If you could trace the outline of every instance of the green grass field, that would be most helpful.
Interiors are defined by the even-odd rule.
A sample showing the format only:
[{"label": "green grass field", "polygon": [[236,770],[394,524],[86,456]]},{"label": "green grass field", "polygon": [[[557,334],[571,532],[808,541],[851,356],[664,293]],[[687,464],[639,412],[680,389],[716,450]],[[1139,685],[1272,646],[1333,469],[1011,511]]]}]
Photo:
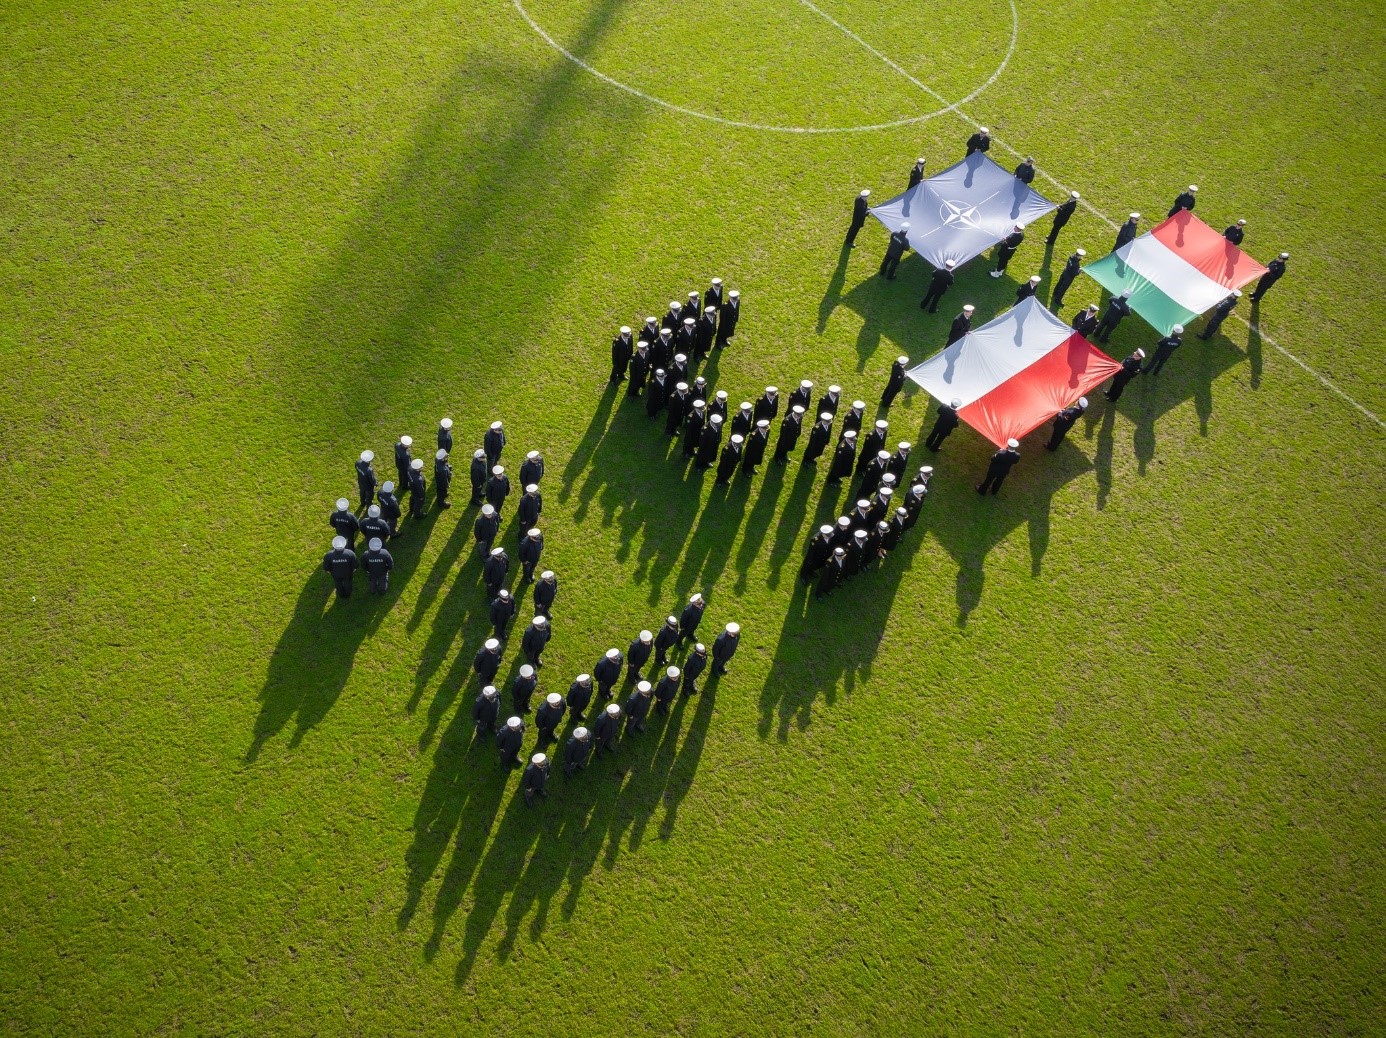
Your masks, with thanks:
[{"label": "green grass field", "polygon": [[[6,1034],[1366,1035],[1383,1033],[1383,790],[1385,383],[1380,375],[1384,27],[1379,4],[1233,1],[1209,7],[1085,0],[1021,5],[1014,52],[992,84],[958,111],[880,131],[812,134],[741,128],[661,107],[600,80],[549,46],[509,0],[471,4],[27,2],[1,10],[0,451],[8,489],[0,835],[0,1021]],[[1108,216],[1162,213],[1191,180],[1214,227],[1245,216],[1253,255],[1293,254],[1253,329],[1238,319],[1086,417],[1052,457],[1034,434],[999,498],[971,493],[992,447],[964,428],[946,443],[924,518],[884,568],[817,604],[793,580],[806,536],[847,501],[797,462],[725,493],[673,463],[642,413],[605,386],[612,330],[721,274],[746,300],[740,333],[707,374],[736,401],[807,377],[875,403],[895,354],[929,355],[965,300],[989,319],[1032,271],[1054,274],[1074,245],[1104,255],[1113,231],[1082,210],[1046,260],[1039,226],[999,282],[975,260],[933,318],[918,310],[927,266],[911,255],[894,284],[873,276],[886,239],[874,221],[842,261],[838,251],[854,193],[896,194],[917,154],[935,171],[960,157],[974,119]],[[320,561],[333,499],[354,493],[352,459],[407,432],[427,444],[442,414],[458,419],[458,468],[493,417],[511,430],[507,460],[546,450],[546,559],[563,581],[541,691],[553,691],[702,588],[711,629],[735,618],[746,629],[731,673],[532,810],[470,729],[471,656],[488,631],[466,507],[432,513],[396,542],[392,592],[334,605]],[[967,95],[996,73],[1012,37],[1003,0],[889,2],[522,0],[532,21],[599,72],[667,103],[738,123],[824,129],[896,122],[936,110]],[[890,411],[892,438],[923,442],[933,407],[910,388]],[[1157,337],[1134,317],[1112,339],[1117,357]],[[1066,308],[1098,297],[1084,278]]]}]

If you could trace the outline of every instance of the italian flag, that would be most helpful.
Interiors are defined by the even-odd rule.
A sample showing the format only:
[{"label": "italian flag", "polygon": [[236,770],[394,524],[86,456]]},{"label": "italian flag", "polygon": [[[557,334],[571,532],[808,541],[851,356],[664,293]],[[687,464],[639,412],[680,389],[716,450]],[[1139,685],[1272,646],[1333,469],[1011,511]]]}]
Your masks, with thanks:
[{"label": "italian flag", "polygon": [[1234,290],[1263,275],[1268,269],[1185,209],[1083,270],[1113,295],[1128,291],[1131,308],[1162,334],[1168,335],[1176,324],[1187,326],[1196,316],[1210,309]]}]

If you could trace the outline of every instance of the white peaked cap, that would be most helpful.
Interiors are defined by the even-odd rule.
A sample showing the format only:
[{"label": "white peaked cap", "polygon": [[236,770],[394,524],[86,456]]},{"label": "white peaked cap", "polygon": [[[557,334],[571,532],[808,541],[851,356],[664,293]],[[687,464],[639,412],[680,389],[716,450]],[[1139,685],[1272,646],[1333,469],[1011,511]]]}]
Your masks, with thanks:
[{"label": "white peaked cap", "polygon": [[400,435],[399,442],[407,447],[412,445],[413,441],[411,436],[405,435]]},{"label": "white peaked cap", "polygon": [[911,227],[910,222],[906,221],[901,223],[900,230],[907,230]]},{"label": "white peaked cap", "polygon": [[704,601],[703,594],[696,592],[691,595],[689,600],[691,604],[697,604]]},{"label": "white peaked cap", "polygon": [[539,528],[531,528],[528,532],[528,536],[532,538],[539,536],[541,532]]},{"label": "white peaked cap", "polygon": [[722,416],[719,414],[713,414],[710,419],[710,423],[715,426],[722,424],[723,420]]},{"label": "white peaked cap", "polygon": [[877,459],[884,461],[888,461],[891,456],[890,452],[884,449],[882,449],[877,452]]},{"label": "white peaked cap", "polygon": [[622,325],[619,330],[621,335],[627,335],[631,334],[631,330],[630,326]]},{"label": "white peaked cap", "polygon": [[1079,398],[1078,403],[1081,408],[1086,409],[1088,406],[1088,400],[1085,396]]},{"label": "white peaked cap", "polygon": [[954,268],[956,264],[954,260],[950,259],[945,261],[945,268],[950,270]]},{"label": "white peaked cap", "polygon": [[842,439],[855,439],[857,436],[857,430],[845,430],[842,434]]},{"label": "white peaked cap", "polygon": [[910,357],[903,355],[897,356],[897,362],[903,366],[910,364]]},{"label": "white peaked cap", "polygon": [[984,126],[979,127],[979,132],[984,133],[984,134],[989,132],[988,128]]},{"label": "white peaked cap", "polygon": [[618,658],[620,655],[620,650],[616,648],[612,648],[607,650],[605,654],[607,658],[614,659]]},{"label": "white peaked cap", "polygon": [[1139,220],[1141,215],[1139,212],[1133,212],[1129,214],[1129,219],[1134,220]]},{"label": "white peaked cap", "polygon": [[1287,260],[1290,256],[1289,252],[1283,252],[1278,255],[1281,260]]},{"label": "white peaked cap", "polygon": [[513,729],[523,727],[523,722],[521,718],[517,716],[511,716],[506,723],[507,727]]},{"label": "white peaked cap", "polygon": [[870,189],[865,189],[860,192],[860,197],[869,197],[871,193]]},{"label": "white peaked cap", "polygon": [[856,503],[856,507],[864,510],[869,508],[871,503],[868,499],[864,498],[858,500]]},{"label": "white peaked cap", "polygon": [[659,320],[656,316],[648,316],[645,320],[646,324],[655,323]]},{"label": "white peaked cap", "polygon": [[689,387],[687,382],[681,381],[676,384],[676,390],[683,392],[687,391]]},{"label": "white peaked cap", "polygon": [[850,526],[851,522],[850,517],[843,516],[838,518],[837,525],[840,528],[845,528]]},{"label": "white peaked cap", "polygon": [[902,451],[908,451],[912,448],[912,444],[908,441],[901,441],[897,444],[897,448]]},{"label": "white peaked cap", "polygon": [[900,506],[895,510],[895,514],[899,516],[906,517],[908,516],[908,510],[905,506]]},{"label": "white peaked cap", "polygon": [[762,429],[766,429],[769,427],[770,423],[768,419],[761,419],[756,422],[756,427]]},{"label": "white peaked cap", "polygon": [[964,313],[971,313],[975,312],[975,306],[972,304],[967,304],[962,308]]},{"label": "white peaked cap", "polygon": [[777,394],[779,389],[775,386],[771,385],[767,386],[765,391],[766,395]]},{"label": "white peaked cap", "polygon": [[893,488],[889,485],[883,485],[878,492],[879,496],[884,500],[888,501],[891,496],[893,496]]},{"label": "white peaked cap", "polygon": [[677,626],[678,620],[676,616],[671,615],[666,618],[666,623],[672,626]]},{"label": "white peaked cap", "polygon": [[638,637],[640,641],[651,641],[654,635],[648,630],[640,630]]},{"label": "white peaked cap", "polygon": [[1030,284],[1035,284],[1040,283],[1041,279],[1040,275],[1032,275],[1029,279]]},{"label": "white peaked cap", "polygon": [[511,597],[510,593],[507,589],[501,588],[498,592],[498,597],[503,600],[507,600]]},{"label": "white peaked cap", "polygon": [[655,369],[655,376],[658,378],[663,378],[666,374],[666,370],[661,367]]},{"label": "white peaked cap", "polygon": [[702,375],[695,377],[694,383],[701,387],[706,386],[706,380]]},{"label": "white peaked cap", "polygon": [[495,512],[494,506],[488,503],[484,503],[481,508],[481,514],[488,516],[493,515]]},{"label": "white peaked cap", "polygon": [[671,300],[669,305],[670,309],[681,309],[682,305],[681,301],[677,300]]},{"label": "white peaked cap", "polygon": [[703,643],[695,643],[694,647],[696,652],[701,653],[706,653],[706,647]]},{"label": "white peaked cap", "polygon": [[697,323],[694,318],[690,317],[688,318],[684,318],[682,323],[685,325],[693,325]]},{"label": "white peaked cap", "polygon": [[962,402],[959,398],[955,398],[950,401],[950,407],[956,409],[962,406]]},{"label": "white peaked cap", "polygon": [[502,421],[498,420],[491,423],[490,428],[493,431],[500,431],[503,427]]},{"label": "white peaked cap", "polygon": [[586,727],[580,726],[574,729],[573,736],[580,740],[584,740],[588,738],[590,733]]},{"label": "white peaked cap", "polygon": [[1131,289],[1126,289],[1120,294],[1120,298],[1124,299],[1128,298],[1131,294]]},{"label": "white peaked cap", "polygon": [[1076,200],[1080,198],[1079,192],[1075,190],[1071,192],[1071,198]]},{"label": "white peaked cap", "polygon": [[1086,309],[1090,312],[1094,312],[1098,310],[1098,305],[1095,303],[1090,303]]},{"label": "white peaked cap", "polygon": [[609,716],[617,716],[620,712],[620,706],[614,702],[606,706],[605,711]]},{"label": "white peaked cap", "polygon": [[525,486],[525,493],[533,493],[538,492],[539,488],[538,484],[534,483],[531,483]]},{"label": "white peaked cap", "polygon": [[921,157],[917,159],[917,164],[921,165],[925,164],[925,158]]},{"label": "white peaked cap", "polygon": [[888,427],[888,422],[883,419],[878,419],[875,423],[875,429],[884,432]]},{"label": "white peaked cap", "polygon": [[680,676],[680,672],[678,666],[669,666],[666,671],[666,675],[670,678],[676,679]]},{"label": "white peaked cap", "polygon": [[800,388],[805,389],[811,389],[814,387],[814,383],[810,380],[805,379],[800,382]]},{"label": "white peaked cap", "polygon": [[868,538],[868,533],[864,530],[858,530],[854,532],[853,536],[855,540],[863,541]]},{"label": "white peaked cap", "polygon": [[380,516],[381,512],[379,506],[375,504],[373,504],[368,507],[367,512],[368,517],[375,518]]},{"label": "white peaked cap", "polygon": [[369,463],[374,460],[374,453],[370,450],[363,450],[360,455],[360,460],[364,462]]},{"label": "white peaked cap", "polygon": [[494,685],[487,685],[482,690],[482,695],[486,698],[496,698],[498,691]]},{"label": "white peaked cap", "polygon": [[414,471],[419,471],[423,469],[423,459],[413,459],[411,463],[411,469]]},{"label": "white peaked cap", "polygon": [[711,284],[714,286],[720,286],[723,282],[720,277],[715,277],[711,279]]},{"label": "white peaked cap", "polygon": [[554,571],[550,570],[546,570],[541,573],[541,580],[545,580],[545,581],[553,579],[555,575]]},{"label": "white peaked cap", "polygon": [[846,552],[844,548],[840,547],[836,547],[833,553],[835,557],[840,558],[845,557]]},{"label": "white peaked cap", "polygon": [[716,399],[720,401],[726,401],[728,398],[728,393],[724,390],[718,390],[715,395]]},{"label": "white peaked cap", "polygon": [[1194,184],[1190,184],[1188,190],[1192,193],[1196,193],[1198,190],[1198,186]]},{"label": "white peaked cap", "polygon": [[1245,225],[1247,221],[1244,219],[1239,219],[1237,222],[1238,226],[1240,226]]},{"label": "white peaked cap", "polygon": [[450,430],[453,426],[453,421],[450,417],[445,417],[440,420],[440,427],[446,430]]},{"label": "white peaked cap", "polygon": [[885,472],[881,478],[881,484],[882,488],[887,489],[893,488],[897,481],[896,476],[890,472]]},{"label": "white peaked cap", "polygon": [[650,682],[646,680],[641,680],[637,685],[637,691],[647,696],[652,690],[652,686]]},{"label": "white peaked cap", "polygon": [[474,459],[484,459],[486,455],[484,449],[479,448],[475,450],[473,455]]},{"label": "white peaked cap", "polygon": [[535,672],[533,666],[528,664],[525,664],[520,667],[519,673],[521,677],[528,678],[533,677]]},{"label": "white peaked cap", "polygon": [[1241,298],[1242,293],[1240,289],[1234,289],[1231,294],[1236,298]]},{"label": "white peaked cap", "polygon": [[441,460],[447,458],[448,454],[446,449],[440,448],[436,451],[435,459]]},{"label": "white peaked cap", "polygon": [[833,526],[828,524],[822,524],[819,529],[819,534],[830,535],[833,531]]},{"label": "white peaked cap", "polygon": [[546,703],[551,706],[557,706],[561,704],[563,700],[561,695],[555,692],[547,694]]},{"label": "white peaked cap", "polygon": [[1014,226],[1014,231],[1021,231],[1024,229],[1024,225],[1020,223],[1016,223]]},{"label": "white peaked cap", "polygon": [[536,752],[531,759],[531,763],[538,766],[545,764],[547,762],[547,758],[545,754],[541,752]]},{"label": "white peaked cap", "polygon": [[706,408],[706,401],[699,399],[695,399],[692,405],[695,409]]},{"label": "white peaked cap", "polygon": [[1087,256],[1086,250],[1079,248],[1075,250],[1075,254],[1081,258]]},{"label": "white peaked cap", "polygon": [[852,404],[852,410],[864,410],[866,405],[865,401],[859,400],[854,400]]},{"label": "white peaked cap", "polygon": [[384,544],[378,536],[370,539],[368,547],[372,550],[380,550]]},{"label": "white peaked cap", "polygon": [[504,467],[500,465],[497,465],[492,468],[492,474],[496,476],[503,475],[505,470]]},{"label": "white peaked cap", "polygon": [[386,480],[382,485],[382,491],[388,493],[393,492],[394,488],[394,482],[390,480]]},{"label": "white peaked cap", "polygon": [[331,544],[334,549],[342,549],[346,547],[347,541],[345,537],[341,536],[335,536],[332,540]]},{"label": "white peaked cap", "polygon": [[547,618],[541,614],[534,617],[531,622],[533,626],[541,628],[547,624]]},{"label": "white peaked cap", "polygon": [[493,557],[497,557],[504,554],[504,549],[500,547],[496,547],[491,549],[490,554]]},{"label": "white peaked cap", "polygon": [[1016,449],[1019,445],[1019,441],[1014,438],[1010,438],[1007,442],[1007,447],[1011,449]]},{"label": "white peaked cap", "polygon": [[1172,328],[1172,333],[1177,334],[1182,334],[1184,330],[1183,324],[1175,324]]},{"label": "white peaked cap", "polygon": [[729,298],[739,298],[740,294],[738,290],[731,290],[729,293]]},{"label": "white peaked cap", "polygon": [[661,327],[659,333],[663,337],[667,337],[672,334],[672,330],[668,328]]},{"label": "white peaked cap", "polygon": [[732,622],[726,625],[725,629],[727,633],[734,635],[739,634],[740,630],[739,624]]},{"label": "white peaked cap", "polygon": [[530,450],[526,456],[527,460],[538,460],[540,457],[540,451],[536,450]]},{"label": "white peaked cap", "polygon": [[927,478],[932,476],[933,472],[933,467],[928,465],[920,466],[919,473]]},{"label": "white peaked cap", "polygon": [[691,291],[687,294],[690,299],[698,297],[699,293],[695,291]]},{"label": "white peaked cap", "polygon": [[494,651],[500,649],[500,642],[494,638],[490,638],[485,641],[484,646],[485,649]]},{"label": "white peaked cap", "polygon": [[1146,355],[1145,350],[1138,348],[1135,352],[1135,356],[1140,359],[1144,359]]},{"label": "white peaked cap", "polygon": [[717,309],[714,305],[711,305],[704,307],[704,314],[715,314]]},{"label": "white peaked cap", "polygon": [[738,433],[732,435],[730,440],[731,444],[740,445],[744,443],[744,436]]},{"label": "white peaked cap", "polygon": [[828,411],[824,411],[819,414],[819,420],[831,423],[834,417],[833,413]]},{"label": "white peaked cap", "polygon": [[801,405],[794,405],[791,410],[793,414],[801,416],[805,413],[805,408]]},{"label": "white peaked cap", "polygon": [[827,390],[829,394],[841,394],[841,387],[835,384],[830,384]]},{"label": "white peaked cap", "polygon": [[345,498],[339,498],[336,502],[336,508],[340,510],[347,510],[350,506],[349,500]]}]

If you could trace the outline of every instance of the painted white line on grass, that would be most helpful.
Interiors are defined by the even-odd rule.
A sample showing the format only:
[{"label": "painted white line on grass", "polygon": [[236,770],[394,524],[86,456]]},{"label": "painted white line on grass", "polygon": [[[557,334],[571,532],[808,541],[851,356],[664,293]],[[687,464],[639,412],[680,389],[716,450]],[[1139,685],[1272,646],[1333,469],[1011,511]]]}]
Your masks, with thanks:
[{"label": "painted white line on grass", "polygon": [[[1263,340],[1315,379],[1324,387],[1352,406],[1381,429],[1386,430],[1386,422],[1352,397],[1335,383],[1261,330],[1258,323],[1254,323],[1239,313],[1232,313],[1233,317],[1259,334]],[[815,6],[808,0],[798,0],[802,4],[820,15],[915,86],[934,97],[943,100],[939,95],[885,55]],[[1086,199],[1079,197],[1080,205],[1115,231],[1119,225]],[[983,125],[959,107],[975,94],[944,109],[953,112],[975,129]],[[1062,193],[1067,194],[1072,190],[1036,165],[1037,174]],[[1017,159],[1025,155],[993,134],[991,140]],[[1012,46],[1014,50],[1016,36],[1013,31]]]},{"label": "painted white line on grass", "polygon": [[677,113],[740,129],[807,135],[815,134],[863,133],[918,124],[958,110],[957,106],[975,98],[992,85],[1005,69],[1017,45],[1019,22],[1015,0],[1009,0],[1013,19],[1010,43],[1002,62],[987,80],[961,100],[952,104],[901,68],[806,0],[798,0],[827,20],[933,97],[944,103],[945,107],[920,115],[887,122],[843,127],[814,127],[771,125],[739,121],[681,106],[644,92],[600,71],[561,45],[528,13],[519,0],[512,0],[512,5],[535,33],[551,47],[573,63],[607,84],[650,103]]}]

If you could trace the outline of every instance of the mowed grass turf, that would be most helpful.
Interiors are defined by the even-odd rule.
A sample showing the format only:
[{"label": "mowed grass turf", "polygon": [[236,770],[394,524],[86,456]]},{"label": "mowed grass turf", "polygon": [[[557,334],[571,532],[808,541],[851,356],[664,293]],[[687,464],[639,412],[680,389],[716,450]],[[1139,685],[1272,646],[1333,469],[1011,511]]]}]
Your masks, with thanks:
[{"label": "mowed grass turf", "polygon": [[[10,4],[3,13],[0,442],[8,493],[0,832],[0,1016],[7,1031],[62,1034],[1369,1034],[1383,1011],[1383,429],[1271,345],[1281,345],[1382,416],[1381,19],[1371,5],[1243,2],[1193,8],[1100,0],[1022,5],[1014,54],[993,85],[962,109],[1107,215],[1160,215],[1189,181],[1215,228],[1245,216],[1253,255],[1293,254],[1254,331],[1235,319],[1110,405],[1099,399],[1054,456],[1034,433],[999,498],[971,492],[992,448],[964,428],[947,441],[923,520],[881,570],[814,604],[793,581],[805,537],[847,502],[797,461],[725,492],[679,465],[643,414],[604,384],[610,334],[719,274],[745,295],[740,334],[707,373],[735,402],[806,377],[875,403],[894,356],[931,354],[964,301],[991,318],[1032,271],[1054,275],[1073,246],[1107,252],[1113,230],[1083,210],[1047,257],[1039,224],[1000,282],[970,263],[934,318],[917,309],[927,267],[911,256],[894,284],[873,277],[886,237],[873,222],[849,256],[838,252],[854,193],[891,197],[918,154],[936,171],[959,157],[971,124],[954,112],[884,132],[813,134],[742,130],[658,107],[600,81],[548,47],[510,2],[310,5]],[[735,618],[746,632],[731,672],[531,811],[470,726],[470,658],[487,631],[466,507],[405,524],[390,595],[334,604],[320,562],[333,499],[354,494],[351,460],[408,432],[426,446],[444,413],[458,419],[457,473],[488,421],[506,420],[512,469],[530,447],[545,450],[546,559],[563,581],[540,691],[554,690],[703,589],[708,633]],[[803,4],[527,0],[530,17],[596,69],[669,103],[743,123],[833,128],[896,121],[943,106]],[[820,8],[951,102],[991,77],[1011,40],[1011,10],[996,0],[930,6],[821,0]],[[891,437],[922,444],[933,408],[911,388],[890,409]],[[1135,317],[1112,338],[1114,356],[1156,339]],[[1063,316],[1098,293],[1080,281]]]}]

